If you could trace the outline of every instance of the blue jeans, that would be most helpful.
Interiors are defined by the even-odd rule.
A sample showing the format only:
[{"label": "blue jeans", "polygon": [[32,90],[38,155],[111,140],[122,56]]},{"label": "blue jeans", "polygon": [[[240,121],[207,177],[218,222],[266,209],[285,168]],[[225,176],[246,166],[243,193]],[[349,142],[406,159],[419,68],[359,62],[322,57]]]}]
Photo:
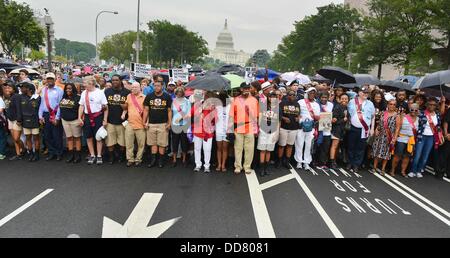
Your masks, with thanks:
[{"label": "blue jeans", "polygon": [[429,157],[430,154],[433,148],[435,143],[434,138],[434,136],[423,136],[423,138],[417,143],[415,151],[412,169],[412,172],[416,174],[422,172],[427,164]]},{"label": "blue jeans", "polygon": [[60,122],[57,126],[54,126],[50,121],[50,117],[49,113],[44,113],[43,116],[45,120],[44,133],[45,140],[48,145],[48,150],[50,155],[54,155],[61,156],[63,153],[63,128]]},{"label": "blue jeans", "polygon": [[352,126],[350,131],[348,133],[348,139],[347,148],[348,152],[349,162],[352,166],[357,167],[359,168],[363,163],[366,149],[367,145],[367,139],[365,138],[361,138],[362,134],[362,129],[357,128]]},{"label": "blue jeans", "polygon": [[6,155],[7,149],[7,136],[5,131],[4,128],[0,126],[0,154],[2,155]]}]

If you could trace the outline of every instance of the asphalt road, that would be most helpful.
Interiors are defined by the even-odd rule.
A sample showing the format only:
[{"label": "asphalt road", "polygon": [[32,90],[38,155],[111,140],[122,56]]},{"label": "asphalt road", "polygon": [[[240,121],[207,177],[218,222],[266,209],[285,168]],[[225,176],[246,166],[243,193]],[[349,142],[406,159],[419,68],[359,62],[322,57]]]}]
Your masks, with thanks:
[{"label": "asphalt road", "polygon": [[[62,162],[41,162],[32,164],[25,161],[12,162],[0,161],[0,237],[48,237],[65,238],[69,235],[84,238],[100,238],[105,230],[103,223],[105,217],[123,226],[129,220],[144,228],[178,218],[158,234],[162,238],[247,238],[270,237],[286,238],[297,237],[331,238],[336,237],[354,238],[379,237],[385,238],[398,237],[450,237],[450,182],[438,181],[428,174],[423,180],[383,177],[364,172],[358,175],[343,170],[306,172],[293,169],[271,169],[275,173],[269,177],[259,178],[255,175],[249,176],[217,173],[205,174],[182,168],[170,169],[127,168],[122,164],[97,166],[79,165],[69,165]],[[162,194],[160,201],[143,201],[148,194]],[[150,207],[155,206],[154,213]]]}]

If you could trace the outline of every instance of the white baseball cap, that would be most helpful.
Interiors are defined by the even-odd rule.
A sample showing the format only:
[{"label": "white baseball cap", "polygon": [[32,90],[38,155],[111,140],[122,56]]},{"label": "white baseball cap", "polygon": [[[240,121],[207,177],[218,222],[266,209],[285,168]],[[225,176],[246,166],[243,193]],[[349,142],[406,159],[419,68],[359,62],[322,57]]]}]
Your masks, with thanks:
[{"label": "white baseball cap", "polygon": [[261,87],[263,91],[271,87],[273,87],[272,83],[268,82],[266,82],[262,84]]},{"label": "white baseball cap", "polygon": [[56,79],[56,77],[54,73],[47,73],[46,75],[46,79],[53,78],[51,79]]}]

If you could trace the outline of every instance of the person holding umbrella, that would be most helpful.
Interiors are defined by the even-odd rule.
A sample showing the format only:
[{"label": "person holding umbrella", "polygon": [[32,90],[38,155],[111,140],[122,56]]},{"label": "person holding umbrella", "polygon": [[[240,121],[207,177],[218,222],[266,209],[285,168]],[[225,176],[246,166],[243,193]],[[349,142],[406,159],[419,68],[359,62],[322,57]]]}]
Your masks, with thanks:
[{"label": "person holding umbrella", "polygon": [[443,134],[445,138],[445,143],[441,148],[439,152],[439,171],[437,171],[436,176],[439,180],[443,179],[444,173],[446,173],[448,179],[449,177],[450,179],[450,113],[448,109],[445,111],[447,111],[444,122],[443,123]]},{"label": "person holding umbrella", "polygon": [[[229,128],[235,128],[228,130],[234,132],[235,136],[235,174],[240,174],[244,170],[246,174],[250,174],[254,172],[251,167],[254,157],[255,137],[258,133],[258,128],[259,104],[256,98],[250,95],[251,87],[245,83],[241,83],[241,96],[236,97],[233,102],[231,107]],[[244,164],[242,164],[243,152],[245,151],[245,157]]]},{"label": "person holding umbrella", "polygon": [[373,103],[368,99],[369,93],[369,89],[366,87],[361,90],[358,90],[358,95],[352,100],[349,103],[348,109],[350,117],[351,123],[351,128],[348,134],[348,143],[347,147],[349,160],[348,170],[349,169],[356,173],[358,172],[363,162],[367,144],[367,140],[369,136],[370,132],[370,127],[372,123],[372,120],[375,115],[375,108]]}]

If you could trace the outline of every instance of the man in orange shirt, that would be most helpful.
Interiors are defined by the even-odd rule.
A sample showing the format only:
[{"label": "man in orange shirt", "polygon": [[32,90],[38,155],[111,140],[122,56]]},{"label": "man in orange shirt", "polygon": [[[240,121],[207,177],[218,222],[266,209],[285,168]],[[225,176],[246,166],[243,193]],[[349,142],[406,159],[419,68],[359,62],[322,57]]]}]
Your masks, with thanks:
[{"label": "man in orange shirt", "polygon": [[[235,173],[240,174],[244,168],[245,174],[250,174],[254,172],[251,168],[254,156],[255,137],[258,133],[259,104],[257,99],[251,95],[251,87],[244,82],[241,86],[241,95],[235,98],[232,104],[230,114],[230,128],[234,128],[235,142]],[[242,156],[245,151],[245,157],[244,164],[242,167]]]},{"label": "man in orange shirt", "polygon": [[[121,105],[124,110],[122,117],[124,121],[128,113],[128,120],[123,124],[126,125],[125,132],[126,154],[127,161],[127,166],[130,167],[134,165],[137,167],[141,166],[146,140],[146,134],[144,120],[143,121],[144,103],[145,97],[142,93],[141,86],[138,82],[133,82],[131,90],[132,88],[131,94],[128,95],[125,104]],[[137,142],[137,152],[136,157],[134,153],[135,141]]]}]

